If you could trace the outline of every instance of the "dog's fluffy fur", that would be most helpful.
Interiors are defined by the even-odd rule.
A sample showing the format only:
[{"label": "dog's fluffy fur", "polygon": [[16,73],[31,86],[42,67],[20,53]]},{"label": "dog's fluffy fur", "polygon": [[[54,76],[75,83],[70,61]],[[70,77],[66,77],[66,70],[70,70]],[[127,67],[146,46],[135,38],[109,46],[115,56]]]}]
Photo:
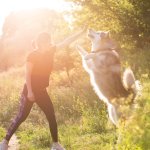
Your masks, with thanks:
[{"label": "dog's fluffy fur", "polygon": [[[101,31],[97,32],[91,29],[90,28],[88,35],[92,43],[92,48],[91,53],[89,53],[80,46],[78,44],[77,48],[81,56],[82,56],[83,66],[88,73],[89,73],[91,81],[92,86],[93,85],[94,89],[101,100],[102,100],[106,103],[110,120],[116,125],[117,125],[119,117],[117,110],[117,104],[119,105],[117,100],[120,98],[127,98],[132,92],[133,96],[132,100],[134,99],[137,94],[139,85],[137,81],[136,81],[133,73],[131,69],[126,69],[123,75],[123,78],[121,78],[121,68],[120,59],[118,53],[114,50],[112,49],[115,49],[115,45],[113,41],[111,39],[109,35],[109,32],[105,32]],[[115,100],[115,105],[114,103]]]}]

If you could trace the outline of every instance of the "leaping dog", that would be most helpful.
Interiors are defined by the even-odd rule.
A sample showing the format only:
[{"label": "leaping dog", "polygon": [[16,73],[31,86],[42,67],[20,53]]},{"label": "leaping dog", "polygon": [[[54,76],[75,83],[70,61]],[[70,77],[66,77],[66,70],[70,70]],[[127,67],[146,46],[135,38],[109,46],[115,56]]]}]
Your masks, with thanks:
[{"label": "leaping dog", "polygon": [[99,98],[106,103],[110,120],[116,125],[118,124],[119,114],[118,110],[117,112],[117,108],[120,104],[119,105],[119,100],[120,98],[124,98],[124,100],[132,94],[133,95],[131,99],[131,104],[137,95],[139,90],[139,83],[135,78],[133,73],[131,69],[127,68],[124,72],[123,75],[123,79],[121,76],[121,66],[119,54],[115,51],[115,45],[111,38],[110,37],[109,32],[99,31],[97,32],[91,29],[89,29],[88,36],[91,40],[92,44],[91,52],[89,53],[80,46],[78,44],[77,48],[82,58],[83,66],[85,70],[89,73],[90,77],[91,83]]}]

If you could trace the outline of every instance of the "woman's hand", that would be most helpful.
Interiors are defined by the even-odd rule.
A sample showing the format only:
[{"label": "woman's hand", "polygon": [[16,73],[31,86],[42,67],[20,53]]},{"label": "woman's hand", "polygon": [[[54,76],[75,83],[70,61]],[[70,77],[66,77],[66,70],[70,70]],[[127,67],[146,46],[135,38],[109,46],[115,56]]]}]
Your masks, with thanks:
[{"label": "woman's hand", "polygon": [[81,30],[81,34],[84,34],[87,30],[87,25],[83,26],[83,29]]},{"label": "woman's hand", "polygon": [[79,31],[71,36],[70,36],[61,42],[57,44],[56,43],[56,48],[59,49],[65,48],[66,47],[76,40],[82,36],[80,35],[83,35],[87,30],[87,26],[84,26],[82,30]]},{"label": "woman's hand", "polygon": [[35,101],[35,97],[33,92],[31,90],[29,93],[28,91],[27,97],[29,101],[34,102]]}]

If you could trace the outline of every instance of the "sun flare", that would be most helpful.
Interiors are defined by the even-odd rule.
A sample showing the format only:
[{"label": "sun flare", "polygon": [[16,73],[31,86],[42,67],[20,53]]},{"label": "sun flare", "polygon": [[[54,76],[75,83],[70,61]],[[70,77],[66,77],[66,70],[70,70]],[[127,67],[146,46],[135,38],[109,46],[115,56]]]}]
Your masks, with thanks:
[{"label": "sun flare", "polygon": [[56,11],[61,12],[65,10],[70,10],[70,8],[71,8],[69,3],[68,3],[63,0],[7,0],[3,1],[5,0],[0,0],[0,8],[1,12],[0,17],[0,30],[2,27],[2,25],[4,21],[6,16],[10,14],[10,12],[14,12],[22,10],[30,10],[38,8],[45,8],[52,9]]},{"label": "sun flare", "polygon": [[2,5],[4,6],[3,9],[3,10],[10,11],[15,11],[22,10],[31,9],[45,7],[59,11],[61,11],[67,9],[67,3],[66,3],[62,0],[5,0]]}]

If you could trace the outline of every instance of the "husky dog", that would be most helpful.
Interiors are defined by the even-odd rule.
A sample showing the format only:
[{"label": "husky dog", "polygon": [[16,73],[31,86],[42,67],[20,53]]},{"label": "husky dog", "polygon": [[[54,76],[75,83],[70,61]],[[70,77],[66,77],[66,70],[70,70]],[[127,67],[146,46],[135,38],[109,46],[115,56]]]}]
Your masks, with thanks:
[{"label": "husky dog", "polygon": [[131,102],[133,102],[138,92],[139,83],[135,79],[134,75],[131,69],[129,69],[129,68],[124,71],[123,78],[121,78],[121,65],[119,56],[115,49],[116,48],[114,43],[110,37],[109,32],[107,32],[101,31],[97,32],[91,29],[89,29],[88,36],[90,39],[92,43],[92,48],[90,53],[89,53],[80,46],[78,44],[77,48],[79,52],[82,57],[83,66],[85,70],[89,73],[90,77],[91,83],[99,98],[106,103],[108,110],[109,117],[113,124],[117,125],[119,117],[119,111],[118,113],[117,108],[120,104],[119,103],[119,99],[124,98],[124,100],[132,94],[132,98]]}]

